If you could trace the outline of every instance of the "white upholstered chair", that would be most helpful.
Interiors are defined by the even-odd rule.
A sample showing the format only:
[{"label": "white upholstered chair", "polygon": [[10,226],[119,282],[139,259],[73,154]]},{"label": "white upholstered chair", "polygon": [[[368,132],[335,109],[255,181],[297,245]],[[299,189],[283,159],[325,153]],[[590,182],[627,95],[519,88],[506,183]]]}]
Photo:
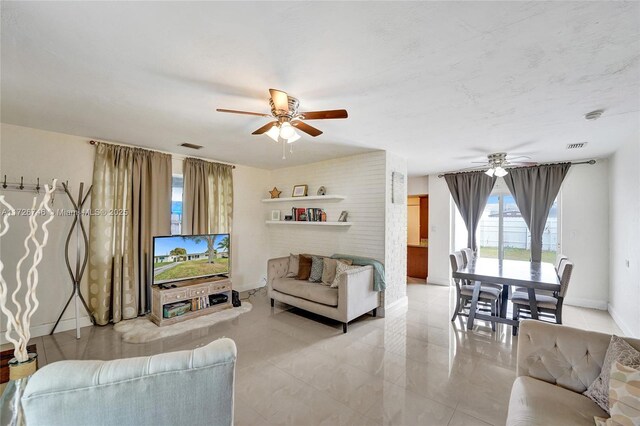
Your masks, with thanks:
[{"label": "white upholstered chair", "polygon": [[233,425],[236,346],[232,339],[224,338],[190,351],[181,351],[150,356],[109,361],[61,361],[46,365],[30,378],[21,401],[28,425],[83,425],[157,425],[200,424],[227,426]]}]

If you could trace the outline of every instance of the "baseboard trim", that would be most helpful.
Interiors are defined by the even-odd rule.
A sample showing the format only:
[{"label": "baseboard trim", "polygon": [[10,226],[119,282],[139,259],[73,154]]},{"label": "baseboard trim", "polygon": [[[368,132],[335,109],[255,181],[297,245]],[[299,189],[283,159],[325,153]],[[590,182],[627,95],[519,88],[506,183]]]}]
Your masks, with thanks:
[{"label": "baseboard trim", "polygon": [[607,311],[607,307],[608,303],[605,301],[591,299],[579,298],[569,298],[565,300],[565,304],[572,306],[587,308],[600,310]]},{"label": "baseboard trim", "polygon": [[627,336],[636,338],[640,338],[640,335],[635,334],[632,330],[632,328],[627,325],[622,319],[620,315],[616,312],[612,305],[609,302],[608,307],[608,311],[614,321],[623,332]]},{"label": "baseboard trim", "polygon": [[[55,323],[51,323],[43,324],[30,327],[31,338],[49,335]],[[76,320],[74,318],[67,319],[61,320],[56,329],[56,333],[75,329],[76,325]],[[79,319],[79,323],[80,327],[84,327],[92,325],[92,324],[88,316],[84,316]],[[6,338],[5,330],[3,330],[0,336],[0,344],[8,344],[9,342]]]},{"label": "baseboard trim", "polygon": [[248,285],[238,286],[233,285],[233,290],[240,292],[243,292],[258,289],[265,287],[266,284],[246,284]]},{"label": "baseboard trim", "polygon": [[437,285],[442,286],[447,286],[447,287],[451,285],[449,279],[435,278],[433,278],[427,277],[427,284]]}]

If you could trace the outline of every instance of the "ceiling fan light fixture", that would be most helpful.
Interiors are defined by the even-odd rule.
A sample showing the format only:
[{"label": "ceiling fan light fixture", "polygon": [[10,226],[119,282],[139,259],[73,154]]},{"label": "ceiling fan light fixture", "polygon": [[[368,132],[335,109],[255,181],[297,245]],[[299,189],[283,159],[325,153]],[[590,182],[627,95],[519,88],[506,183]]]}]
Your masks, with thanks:
[{"label": "ceiling fan light fixture", "polygon": [[287,143],[292,143],[300,139],[301,137],[298,133],[294,131],[294,135],[291,137],[287,139]]},{"label": "ceiling fan light fixture", "polygon": [[279,135],[280,131],[277,125],[273,125],[265,134],[266,135],[276,142],[280,141],[279,140]]},{"label": "ceiling fan light fixture", "polygon": [[495,173],[494,171],[495,176],[499,177],[503,177],[509,173],[503,168],[499,166],[495,168]]},{"label": "ceiling fan light fixture", "polygon": [[293,137],[296,133],[294,127],[288,122],[286,121],[282,123],[281,122],[279,136],[282,138],[287,140]]},{"label": "ceiling fan light fixture", "polygon": [[493,168],[491,168],[486,171],[485,172],[486,175],[490,177],[493,177],[494,173],[495,172]]}]

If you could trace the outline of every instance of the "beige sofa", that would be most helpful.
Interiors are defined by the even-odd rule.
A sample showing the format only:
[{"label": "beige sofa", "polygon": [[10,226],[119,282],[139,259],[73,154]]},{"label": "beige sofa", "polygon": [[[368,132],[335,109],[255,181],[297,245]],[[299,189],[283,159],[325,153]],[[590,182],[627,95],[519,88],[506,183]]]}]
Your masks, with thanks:
[{"label": "beige sofa", "polygon": [[289,264],[289,256],[280,258],[270,259],[268,263],[267,286],[272,307],[276,300],[299,308],[320,315],[339,321],[343,323],[343,332],[347,333],[347,323],[354,319],[370,311],[374,317],[380,300],[379,292],[373,290],[373,266],[364,266],[346,271],[341,277],[337,288],[332,288],[321,284],[298,280],[291,278],[286,278]]},{"label": "beige sofa", "polygon": [[[507,426],[522,425],[594,425],[594,416],[607,417],[609,416],[594,402],[582,394],[599,375],[610,340],[611,335],[531,320],[526,320],[521,322],[517,353],[517,377],[512,387],[507,422]],[[628,343],[640,350],[640,340],[624,338]]]}]

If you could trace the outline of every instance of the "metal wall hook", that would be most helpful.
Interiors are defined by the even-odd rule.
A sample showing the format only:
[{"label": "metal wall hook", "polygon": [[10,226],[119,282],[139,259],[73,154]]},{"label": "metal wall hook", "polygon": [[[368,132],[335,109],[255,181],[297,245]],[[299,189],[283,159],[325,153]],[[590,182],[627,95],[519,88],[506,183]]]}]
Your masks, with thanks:
[{"label": "metal wall hook", "polygon": [[7,176],[5,173],[4,177],[3,186],[2,184],[3,189],[6,189],[7,187]]},{"label": "metal wall hook", "polygon": [[37,179],[37,183],[35,189],[37,194],[39,194],[40,189],[39,176]]},{"label": "metal wall hook", "polygon": [[19,185],[18,189],[23,190],[24,188],[23,178],[21,175],[20,182],[20,187]]}]

